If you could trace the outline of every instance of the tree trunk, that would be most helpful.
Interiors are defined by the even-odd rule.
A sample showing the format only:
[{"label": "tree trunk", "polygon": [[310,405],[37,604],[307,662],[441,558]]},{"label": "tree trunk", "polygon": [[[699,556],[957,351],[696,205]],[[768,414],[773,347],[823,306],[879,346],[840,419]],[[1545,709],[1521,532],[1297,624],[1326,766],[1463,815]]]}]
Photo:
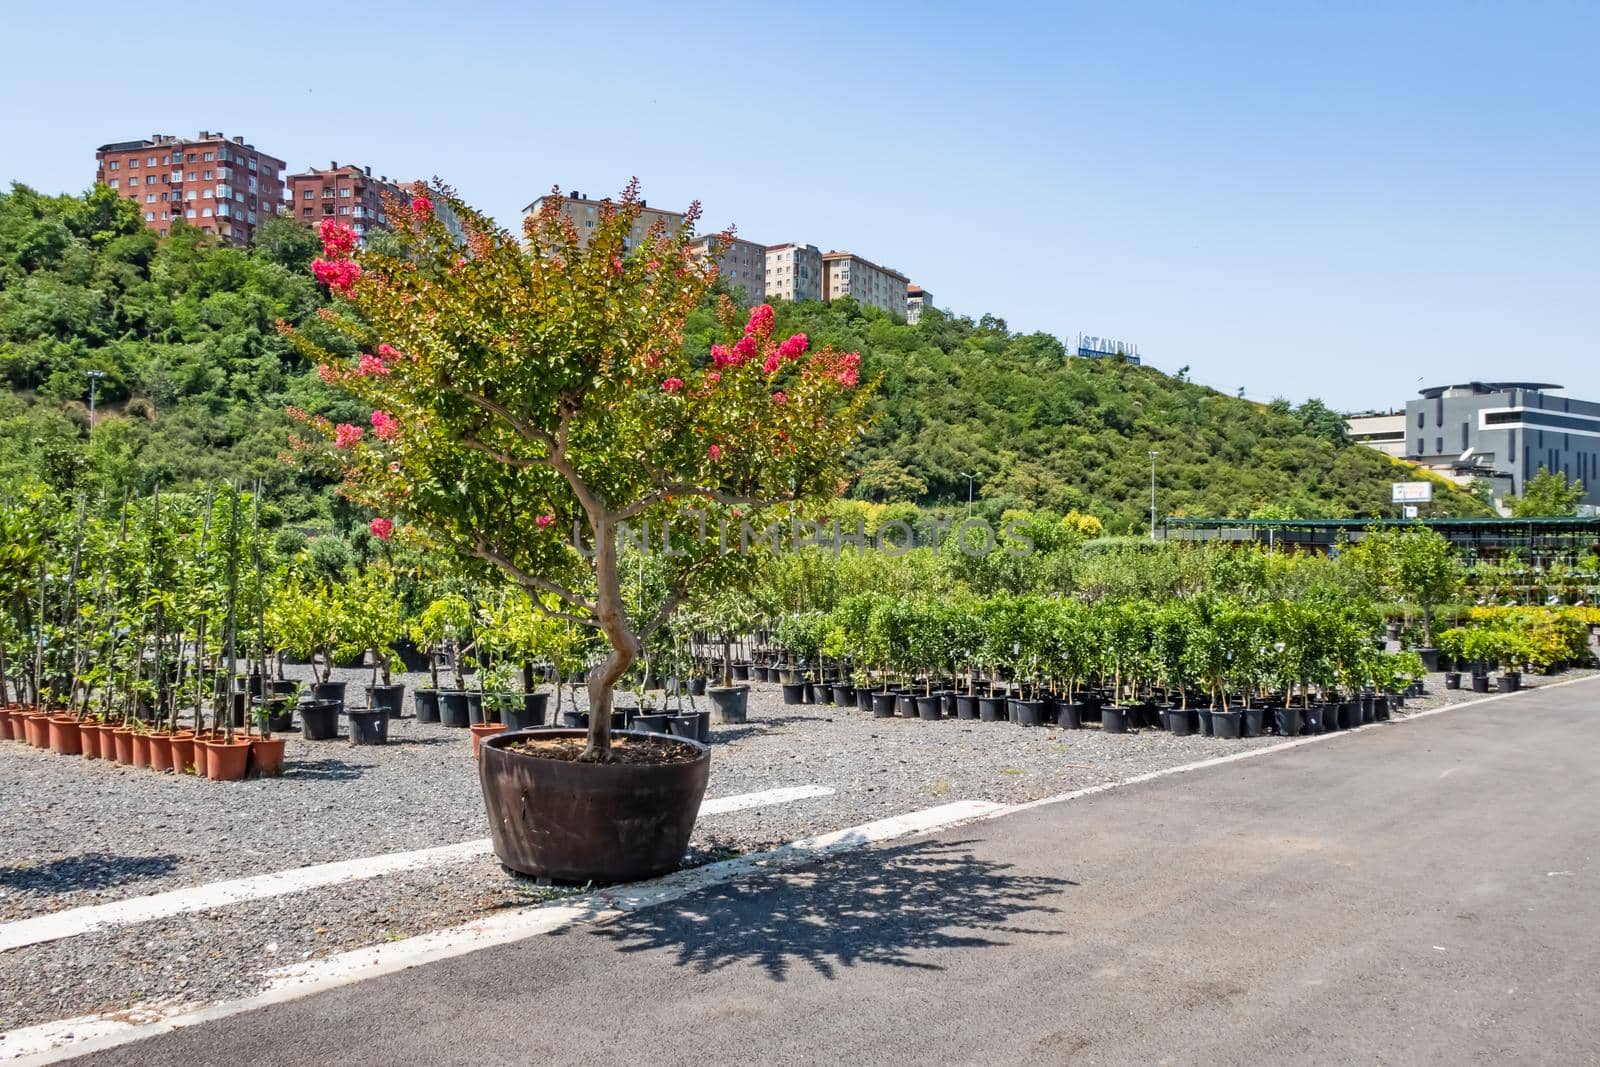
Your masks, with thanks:
[{"label": "tree trunk", "polygon": [[590,724],[587,745],[580,758],[588,762],[603,762],[609,760],[612,698],[612,688],[639,656],[640,642],[629,625],[620,588],[614,530],[602,518],[595,532],[595,571],[597,587],[598,621],[613,650],[596,671],[591,672],[588,682]]}]

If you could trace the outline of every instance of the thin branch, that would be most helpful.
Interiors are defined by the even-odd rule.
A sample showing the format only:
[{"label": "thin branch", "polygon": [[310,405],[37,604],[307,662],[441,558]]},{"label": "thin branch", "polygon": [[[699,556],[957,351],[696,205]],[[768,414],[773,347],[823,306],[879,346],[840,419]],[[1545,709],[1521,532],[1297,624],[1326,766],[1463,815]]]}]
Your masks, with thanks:
[{"label": "thin branch", "polygon": [[500,568],[524,586],[535,587],[558,596],[563,600],[593,614],[599,614],[596,605],[573,591],[551,580],[527,573],[490,545],[483,536],[479,535],[477,541],[470,550],[473,555]]},{"label": "thin branch", "polygon": [[460,438],[461,443],[503,464],[520,468],[543,467],[552,467],[552,461],[546,457],[542,459],[517,457],[485,444],[472,435]]}]

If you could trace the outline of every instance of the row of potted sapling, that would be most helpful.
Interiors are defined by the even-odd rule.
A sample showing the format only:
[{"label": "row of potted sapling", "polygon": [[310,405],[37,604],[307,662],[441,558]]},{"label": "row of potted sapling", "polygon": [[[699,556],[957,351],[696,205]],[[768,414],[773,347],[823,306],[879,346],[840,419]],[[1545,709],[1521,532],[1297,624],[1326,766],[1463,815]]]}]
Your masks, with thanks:
[{"label": "row of potted sapling", "polygon": [[1521,688],[1523,671],[1547,674],[1569,667],[1588,663],[1593,656],[1589,641],[1597,629],[1595,609],[1579,607],[1474,607],[1468,613],[1468,624],[1443,630],[1438,636],[1438,647],[1446,668],[1445,683],[1448,688],[1462,689],[1464,674],[1475,692],[1488,692],[1492,686],[1491,672],[1499,670],[1498,690],[1509,693]]}]

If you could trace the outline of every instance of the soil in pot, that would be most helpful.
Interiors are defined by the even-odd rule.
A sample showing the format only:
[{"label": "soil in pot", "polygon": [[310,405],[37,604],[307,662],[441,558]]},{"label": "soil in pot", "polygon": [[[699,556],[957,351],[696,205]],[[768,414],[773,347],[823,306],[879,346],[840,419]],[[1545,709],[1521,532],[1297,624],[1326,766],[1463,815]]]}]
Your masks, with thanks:
[{"label": "soil in pot", "polygon": [[347,708],[345,714],[350,724],[350,744],[355,745],[383,745],[387,743],[389,712],[384,708]]},{"label": "soil in pot", "polygon": [[286,740],[281,738],[261,739],[251,739],[248,773],[264,777],[275,777],[281,775],[284,759]]},{"label": "soil in pot", "polygon": [[238,737],[231,743],[225,740],[208,740],[198,743],[206,752],[206,777],[213,781],[236,781],[244,778],[252,742]]},{"label": "soil in pot", "polygon": [[303,739],[311,741],[335,740],[339,735],[338,721],[341,704],[336,702],[314,702],[300,705],[299,712]]},{"label": "soil in pot", "polygon": [[708,695],[717,714],[718,721],[725,724],[739,724],[747,721],[749,686],[718,687],[708,687]]},{"label": "soil in pot", "polygon": [[369,708],[381,708],[394,717],[400,717],[402,713],[404,692],[404,684],[365,686]]},{"label": "soil in pot", "polygon": [[479,769],[495,853],[504,865],[525,874],[565,882],[619,882],[659,876],[680,867],[705,792],[711,750],[696,742],[619,734],[613,737],[610,764],[576,762],[586,739],[576,731],[534,731],[493,736],[483,742]]},{"label": "soil in pot", "polygon": [[1213,708],[1210,715],[1214,736],[1218,738],[1228,738],[1235,739],[1241,737],[1243,713],[1238,710],[1230,710],[1224,711]]},{"label": "soil in pot", "polygon": [[439,720],[443,726],[454,728],[467,728],[471,723],[468,704],[468,695],[465,691],[455,690],[443,690],[438,693]]},{"label": "soil in pot", "polygon": [[48,717],[48,744],[51,751],[58,755],[81,755],[82,747],[78,719],[70,714]]},{"label": "soil in pot", "polygon": [[419,722],[435,723],[440,721],[439,691],[431,689],[416,689],[413,694],[415,716]]}]

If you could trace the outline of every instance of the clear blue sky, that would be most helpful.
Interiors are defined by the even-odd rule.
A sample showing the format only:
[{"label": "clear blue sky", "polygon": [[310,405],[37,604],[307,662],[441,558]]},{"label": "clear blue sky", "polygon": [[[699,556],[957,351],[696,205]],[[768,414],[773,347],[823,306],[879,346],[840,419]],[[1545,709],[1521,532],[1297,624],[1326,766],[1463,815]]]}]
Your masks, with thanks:
[{"label": "clear blue sky", "polygon": [[706,4],[417,2],[258,7],[242,20],[225,4],[13,1],[5,7],[6,61],[0,65],[0,173],[50,191],[81,190],[92,181],[95,145],[151,134],[223,129],[302,168],[338,158],[395,176],[443,175],[471,202],[512,224],[521,206],[553,184],[600,194],[639,174],[653,203],[705,202],[708,229],[733,221],[749,239],[846,248],[901,269],[957,313],[1001,315],[1015,328],[1135,340],[1151,363],[1254,398],[1319,396],[1343,409],[1402,403],[1421,380],[1518,377],[1564,382],[1573,394],[1600,400],[1600,173],[1600,8],[1590,4],[1187,3],[1147,4]]}]

